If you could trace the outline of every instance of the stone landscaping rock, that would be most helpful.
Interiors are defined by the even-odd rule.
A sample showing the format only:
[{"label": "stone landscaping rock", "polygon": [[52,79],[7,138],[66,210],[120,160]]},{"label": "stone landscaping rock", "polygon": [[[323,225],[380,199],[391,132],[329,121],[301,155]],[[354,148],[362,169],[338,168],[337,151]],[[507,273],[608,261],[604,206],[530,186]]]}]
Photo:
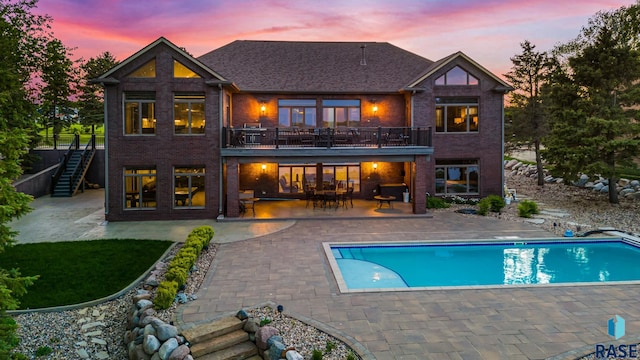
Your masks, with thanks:
[{"label": "stone landscaping rock", "polygon": [[178,331],[176,327],[165,323],[165,324],[155,327],[156,329],[156,337],[161,341],[166,341],[178,335]]},{"label": "stone landscaping rock", "polygon": [[286,346],[279,341],[273,341],[270,347],[269,348],[269,359],[272,360],[277,360],[281,359],[281,356],[283,352],[286,348]]},{"label": "stone landscaping rock", "polygon": [[267,342],[269,338],[275,335],[279,335],[279,330],[273,327],[267,325],[259,328],[255,335],[256,337],[256,344],[260,350],[266,350],[268,347]]},{"label": "stone landscaping rock", "polygon": [[180,345],[174,350],[171,353],[168,359],[169,360],[182,360],[186,358],[189,354],[190,353],[190,349],[188,346],[184,345]]},{"label": "stone landscaping rock", "polygon": [[168,360],[168,359],[170,355],[179,345],[176,339],[174,338],[170,338],[162,344],[158,351],[158,352],[160,359],[164,360]]},{"label": "stone landscaping rock", "polygon": [[255,318],[248,318],[243,327],[243,331],[250,333],[254,333],[260,328],[259,324],[259,320]]},{"label": "stone landscaping rock", "polygon": [[159,340],[153,335],[146,335],[145,337],[144,335],[143,348],[144,350],[147,354],[152,355],[157,351],[158,351],[161,345]]}]

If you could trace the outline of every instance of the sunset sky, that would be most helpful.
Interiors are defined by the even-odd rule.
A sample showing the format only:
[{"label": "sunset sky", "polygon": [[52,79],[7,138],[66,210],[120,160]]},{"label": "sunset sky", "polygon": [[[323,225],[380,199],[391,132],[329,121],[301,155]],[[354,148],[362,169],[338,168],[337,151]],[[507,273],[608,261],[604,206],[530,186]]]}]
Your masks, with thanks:
[{"label": "sunset sky", "polygon": [[180,0],[40,0],[34,13],[51,15],[54,35],[68,47],[74,48],[73,57],[89,59],[107,50],[122,60],[162,36],[197,56],[236,40],[339,41],[369,41],[388,42],[434,61],[458,51],[463,52],[497,75],[507,72],[511,66],[510,57],[521,52],[520,43],[528,39],[540,50],[549,50],[555,45],[574,38],[590,17],[600,10],[606,11],[633,4],[634,0],[361,0]]}]

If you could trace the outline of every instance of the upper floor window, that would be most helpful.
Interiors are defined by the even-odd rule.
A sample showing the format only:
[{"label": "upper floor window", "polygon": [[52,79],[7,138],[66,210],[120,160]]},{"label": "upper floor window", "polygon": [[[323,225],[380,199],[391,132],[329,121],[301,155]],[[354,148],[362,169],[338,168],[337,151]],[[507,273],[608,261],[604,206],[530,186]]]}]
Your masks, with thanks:
[{"label": "upper floor window", "polygon": [[339,126],[346,127],[359,127],[360,125],[361,114],[360,107],[360,100],[337,100],[334,99],[330,100],[322,100],[323,112],[323,127],[335,128]]},{"label": "upper floor window", "polygon": [[156,125],[155,106],[155,92],[128,92],[124,94],[125,100],[124,129],[124,133],[129,135],[150,134],[155,134]]},{"label": "upper floor window", "polygon": [[152,59],[152,60],[146,63],[134,71],[128,76],[130,77],[147,78],[155,78],[156,76],[156,63],[155,59]]},{"label": "upper floor window", "polygon": [[279,127],[299,127],[316,128],[316,101],[312,99],[280,99],[278,102],[278,109]]},{"label": "upper floor window", "polygon": [[457,66],[450,70],[446,73],[435,80],[435,85],[478,85],[478,79],[466,71],[461,68]]},{"label": "upper floor window", "polygon": [[203,134],[205,131],[205,96],[200,94],[174,94],[174,124],[175,134]]},{"label": "upper floor window", "polygon": [[436,132],[478,132],[478,98],[464,98],[452,97],[450,98],[436,98]]},{"label": "upper floor window", "polygon": [[201,78],[199,75],[181,63],[176,60],[174,60],[173,74],[174,78]]}]

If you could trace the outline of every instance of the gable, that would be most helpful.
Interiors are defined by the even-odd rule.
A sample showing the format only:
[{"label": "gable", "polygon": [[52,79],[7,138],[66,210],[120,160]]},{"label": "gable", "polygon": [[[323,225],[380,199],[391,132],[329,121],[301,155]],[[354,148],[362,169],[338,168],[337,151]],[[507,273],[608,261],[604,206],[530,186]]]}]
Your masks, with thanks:
[{"label": "gable", "polygon": [[458,65],[452,66],[447,72],[457,67],[478,79],[480,73],[486,75],[496,81],[497,83],[496,89],[502,91],[508,91],[512,89],[510,85],[486,69],[466,55],[461,52],[457,52],[434,63],[432,65],[427,71],[418,77],[409,84],[409,87],[415,87],[428,78],[432,76],[438,71],[448,67],[459,59],[465,60],[470,66],[464,68]]},{"label": "gable", "polygon": [[186,59],[190,63],[202,72],[210,75],[220,81],[227,81],[221,76],[215,72],[182,49],[181,49],[163,37],[161,37],[129,57],[95,80],[98,82],[117,75],[120,70],[127,67],[143,58],[156,49],[161,46],[165,46],[169,48],[169,51],[174,52],[173,57]]}]

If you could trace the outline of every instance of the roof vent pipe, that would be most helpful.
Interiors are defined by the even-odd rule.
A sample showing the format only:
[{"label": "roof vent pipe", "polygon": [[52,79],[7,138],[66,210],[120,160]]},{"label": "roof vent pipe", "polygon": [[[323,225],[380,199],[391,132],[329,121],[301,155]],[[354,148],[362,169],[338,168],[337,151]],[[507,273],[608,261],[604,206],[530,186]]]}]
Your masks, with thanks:
[{"label": "roof vent pipe", "polygon": [[361,44],[362,53],[360,63],[360,65],[367,65],[366,60],[366,46],[364,43],[362,46]]}]

